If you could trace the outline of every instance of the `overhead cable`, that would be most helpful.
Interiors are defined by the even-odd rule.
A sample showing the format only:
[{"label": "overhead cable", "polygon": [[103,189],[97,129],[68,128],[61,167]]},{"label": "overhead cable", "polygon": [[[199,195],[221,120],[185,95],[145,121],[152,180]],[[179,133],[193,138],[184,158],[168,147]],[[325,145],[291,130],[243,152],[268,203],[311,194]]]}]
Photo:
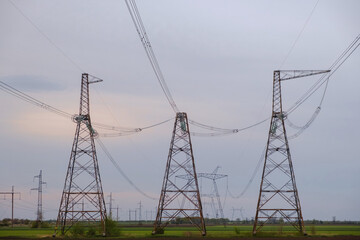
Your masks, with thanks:
[{"label": "overhead cable", "polygon": [[256,175],[260,168],[261,164],[263,161],[265,157],[266,147],[263,150],[263,151],[253,172],[250,179],[247,183],[244,189],[243,190],[239,195],[235,195],[231,193],[228,186],[227,187],[227,192],[228,192],[230,197],[235,198],[240,198],[245,194],[252,183]]},{"label": "overhead cable", "polygon": [[101,138],[96,138],[96,140],[103,151],[114,166],[117,170],[132,187],[141,194],[145,197],[150,199],[153,200],[157,200],[157,198],[152,197],[147,194],[138,187],[127,175],[121,168],[119,165],[112,156],[103,143],[100,139]]},{"label": "overhead cable", "polygon": [[152,68],[161,87],[170,105],[175,113],[180,112],[175,102],[167,85],[163,74],[154,52],[151,46],[151,44],[146,32],[145,28],[138,9],[135,0],[125,0],[128,9],[138,34],[148,58],[151,64]]},{"label": "overhead cable", "polygon": [[205,137],[211,137],[222,136],[226,135],[235,134],[249,129],[257,126],[267,121],[267,120],[271,118],[269,117],[265,119],[245,127],[234,129],[228,129],[220,128],[208,125],[203,124],[189,119],[189,122],[190,124],[195,126],[206,130],[212,131],[214,132],[208,133],[203,133],[190,131],[192,132],[190,132],[192,136]]},{"label": "overhead cable", "polygon": [[293,139],[301,135],[306,129],[310,127],[310,126],[315,120],[319,114],[321,109],[321,107],[317,107],[315,111],[311,117],[306,123],[304,126],[298,126],[294,124],[287,118],[285,120],[288,125],[293,128],[299,130],[296,133],[287,137],[289,139]]},{"label": "overhead cable", "polygon": [[[41,101],[19,90],[0,80],[0,90],[5,92],[26,102],[43,109],[56,114],[62,117],[73,120],[75,115],[71,114],[52,106]],[[169,121],[174,118],[171,118],[164,121],[154,124],[140,128],[130,128],[115,126],[108,125],[96,122],[92,122],[92,125],[98,129],[110,131],[114,131],[117,133],[104,133],[99,135],[102,136],[108,137],[115,136],[123,136],[139,132],[143,130],[152,128],[163,124]]]},{"label": "overhead cable", "polygon": [[[320,102],[318,106],[315,110],[311,117],[304,126],[298,128],[298,132],[288,138],[293,138],[297,137],[307,129],[314,121],[319,114],[325,97],[329,81],[329,79],[342,65],[353,53],[360,45],[360,34],[359,34],[329,68],[331,71],[326,74],[323,74],[292,106],[286,111],[287,123],[292,127],[296,126],[291,123],[288,117],[294,111],[316,92],[319,88],[325,84],[325,88]],[[263,120],[249,126],[237,129],[226,129],[207,125],[190,120],[189,119],[189,123],[197,127],[212,131],[211,133],[190,132],[193,136],[204,137],[212,137],[228,135],[237,133],[254,127],[266,122],[269,118]]]},{"label": "overhead cable", "polygon": [[168,122],[175,118],[171,118],[164,121],[151,125],[140,128],[132,129],[127,130],[127,129],[122,130],[118,129],[122,132],[116,133],[107,133],[99,134],[99,136],[104,137],[116,137],[129,135],[144,130],[159,126]]},{"label": "overhead cable", "polygon": [[309,22],[318,4],[320,0],[317,0],[317,1],[314,6],[312,10],[306,20],[301,30],[298,35],[289,51],[282,62],[279,68],[277,69],[281,69],[284,64],[290,55],[301,36]]},{"label": "overhead cable", "polygon": [[[331,72],[328,73],[321,76],[319,80],[313,84],[301,98],[291,107],[287,110],[287,114],[289,114],[295,110],[302,104],[319,89],[322,85],[328,81],[329,81],[329,79],[342,65],[352,54],[359,46],[360,44],[360,33],[351,43],[345,50],[335,61],[330,67]],[[324,97],[322,97],[320,104],[320,107],[323,102]],[[327,88],[325,88],[323,95],[324,96]]]},{"label": "overhead cable", "polygon": [[[360,45],[360,33],[350,44],[345,50],[335,61],[329,68],[330,72],[324,74],[293,104],[286,112],[287,117],[293,112],[301,105],[310,97],[322,86],[326,83],[325,87],[319,106],[318,106],[308,122],[304,126],[300,127],[300,131],[295,134],[291,138],[297,137],[314,122],[320,111],[327,89],[329,79],[342,65],[352,54]],[[209,137],[226,135],[233,134],[243,131],[261,124],[261,123],[266,122],[269,118],[265,119],[252,125],[243,128],[237,129],[225,129],[211,126],[199,123],[189,119],[189,123],[196,126],[204,129],[214,131],[211,133],[206,133],[190,132],[194,136]],[[290,123],[290,127],[295,125],[293,123],[292,126],[289,120],[286,122]]]},{"label": "overhead cable", "polygon": [[79,70],[82,72],[86,72],[72,59],[53,41],[32,21],[14,2],[12,0],[8,0],[19,13],[35,28],[50,44],[56,49],[71,63]]},{"label": "overhead cable", "polygon": [[44,109],[66,118],[72,118],[72,114],[70,114],[61,110],[51,106],[45,103],[30,96],[25,93],[18,90],[6,83],[2,81],[0,81],[0,90],[1,90],[20,99],[36,106]]},{"label": "overhead cable", "polygon": [[[334,62],[330,67],[331,72],[323,75],[303,94],[286,112],[286,121],[289,126],[298,130],[298,132],[288,138],[291,139],[297,137],[307,129],[314,121],[319,114],[325,97],[327,91],[330,78],[344,63],[353,53],[360,45],[360,33],[349,45],[342,53]],[[301,127],[297,126],[291,122],[287,117],[293,112],[309,98],[325,83],[325,87],[319,104],[315,111],[309,120],[305,125]]]}]

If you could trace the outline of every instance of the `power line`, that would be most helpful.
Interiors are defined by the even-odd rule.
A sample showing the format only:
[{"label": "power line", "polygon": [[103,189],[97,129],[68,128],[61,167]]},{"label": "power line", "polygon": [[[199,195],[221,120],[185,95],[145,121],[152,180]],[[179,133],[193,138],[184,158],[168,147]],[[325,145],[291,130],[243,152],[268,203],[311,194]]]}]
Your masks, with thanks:
[{"label": "power line", "polygon": [[[171,93],[165,81],[164,77],[152,48],[143,23],[138,9],[134,0],[125,0],[135,26],[150,62],[153,69],[163,91],[168,101],[175,112],[179,112],[175,102],[172,97]],[[13,7],[42,35],[52,46],[56,49],[71,63],[79,70],[82,72],[86,72],[67,54],[63,50],[52,40],[21,10],[12,0],[8,0]]]},{"label": "power line", "polygon": [[298,35],[289,51],[282,62],[279,68],[280,70],[288,58],[295,47],[295,46],[300,38],[305,29],[311,18],[320,0],[317,0],[317,1],[314,6],[308,17],[305,22],[301,30]]},{"label": "power line", "polygon": [[140,189],[126,174],[112,156],[103,143],[100,139],[101,138],[97,138],[96,140],[103,151],[108,158],[114,166],[118,171],[125,179],[131,186],[141,194],[146,197],[152,200],[157,200],[157,198],[154,198],[150,196]]},{"label": "power line", "polygon": [[70,114],[59,109],[49,105],[39,100],[34,98],[19,90],[18,90],[2,81],[0,81],[0,90],[1,90],[20,99],[36,106],[44,109],[66,118],[72,118],[72,114]]},{"label": "power line", "polygon": [[[74,120],[74,115],[71,114],[45,103],[19,90],[0,80],[0,90],[1,90],[11,95],[31,104],[56,114],[63,117]],[[134,129],[118,127],[107,125],[99,123],[93,123],[93,125],[101,129],[116,131],[129,132],[138,132],[137,128]]]},{"label": "power line", "polygon": [[[353,53],[360,45],[360,33],[349,45],[342,53],[334,62],[330,67],[331,72],[328,73],[321,76],[319,80],[318,80],[307,90],[305,94],[302,95],[295,104],[286,111],[286,121],[289,126],[299,130],[298,132],[291,136],[289,136],[289,140],[295,138],[302,134],[314,121],[319,114],[327,91],[330,78],[344,63]],[[320,87],[325,84],[325,86],[320,102],[318,106],[311,117],[304,126],[300,127],[295,125],[287,117],[293,112],[300,106],[316,92]]]},{"label": "power line", "polygon": [[[126,4],[139,36],[157,78],[168,101],[175,112],[179,112],[171,93],[167,85],[153,50],[137,6],[135,0],[125,0]],[[289,114],[297,108],[321,87],[325,82],[326,84],[325,88],[318,110],[324,99],[328,84],[329,77],[340,67],[355,50],[360,45],[358,44],[350,53],[350,54],[345,57],[346,51],[337,60],[330,69],[334,69],[324,81],[325,75],[305,93],[303,97],[298,100],[288,111],[287,114]],[[191,132],[192,136],[210,137],[227,135],[236,133],[256,126],[268,120],[269,118],[265,119],[252,125],[238,129],[222,129],[202,124],[202,126],[198,125],[196,126],[209,130],[213,130],[213,133],[203,133]],[[50,106],[31,97],[19,94],[19,92],[14,91],[15,89],[4,88],[4,86],[0,86],[0,89],[23,100],[70,119],[72,115]],[[83,72],[82,68],[75,62],[59,47],[11,0],[8,0],[19,13],[53,46],[68,60],[76,67]],[[103,137],[113,137],[129,135],[138,132],[140,129],[133,129],[116,127],[93,123],[93,125],[101,129],[117,131],[121,131],[121,133],[106,134],[102,134]],[[297,43],[310,20],[320,0],[318,0],[311,11],[295,41],[281,65],[282,66],[289,56]],[[352,46],[349,46],[348,51],[356,44],[355,40]],[[339,65],[338,62],[342,60],[343,60]],[[307,127],[309,122],[305,124]],[[311,122],[314,120],[312,117]]]},{"label": "power line", "polygon": [[[155,72],[159,80],[165,94],[173,108],[178,112],[178,110],[174,101],[167,86],[160,68],[155,56],[151,48],[150,43],[146,35],[145,29],[141,19],[135,2],[133,2],[132,7],[137,17],[140,28],[144,30],[143,32],[146,36],[147,42],[150,48],[150,55],[147,56],[151,58],[151,62]],[[27,16],[12,0],[8,0],[19,13],[40,33],[52,46],[56,49],[71,63],[78,69],[82,72],[85,72],[81,67],[52,40]],[[133,129],[116,127],[106,125],[97,123],[93,123],[93,125],[103,129],[112,130],[122,131],[124,133],[108,134],[103,134],[104,137],[123,136],[138,132],[140,128]],[[65,117],[72,118],[72,114],[66,113],[60,110],[50,106],[33,98],[31,99],[37,101],[37,105],[60,115],[62,114]],[[25,97],[20,95],[27,95],[13,88],[17,93],[15,93],[12,91],[1,86],[1,90],[5,91],[24,100],[34,104],[34,102],[26,98],[30,96]],[[148,126],[141,129],[147,129],[153,126]],[[155,124],[153,125],[156,126],[160,125],[163,123]],[[98,78],[96,77],[89,74],[92,78]],[[1,81],[2,84],[6,84],[5,83]],[[11,88],[8,84],[7,87]]]},{"label": "power line", "polygon": [[12,0],[8,0],[19,13],[35,28],[50,44],[55,48],[71,63],[79,70],[82,72],[85,72],[80,66],[63,51],[60,47],[55,44],[55,42],[50,39],[35,23],[26,15],[25,14]]},{"label": "power line", "polygon": [[233,129],[225,129],[212,126],[204,124],[191,120],[189,120],[189,123],[192,125],[208,130],[212,130],[214,132],[210,133],[205,133],[193,132],[192,130],[191,135],[193,136],[206,137],[225,136],[223,135],[235,134],[249,129],[257,126],[267,121],[270,117],[255,123],[241,128]]},{"label": "power line", "polygon": [[[151,125],[140,128],[136,128],[135,131],[131,130],[131,129],[128,131],[124,130],[123,132],[119,133],[109,133],[99,134],[100,137],[116,137],[129,135],[134,133],[142,131],[148,129],[156,127],[166,123],[174,119],[175,118],[171,118],[164,121]],[[112,130],[111,128],[110,130]]]},{"label": "power line", "polygon": [[[359,46],[360,44],[360,33],[351,43],[346,49],[335,61],[330,67],[331,72],[328,73],[322,76],[316,83],[312,85],[306,93],[291,107],[287,110],[287,114],[289,114],[295,110],[311,96],[326,82],[329,80],[329,79],[342,65],[352,54]],[[323,97],[320,103],[320,107],[323,102]],[[326,91],[326,87],[323,95],[325,95]]]},{"label": "power line", "polygon": [[[0,90],[1,90],[19,99],[29,103],[33,105],[48,111],[56,114],[62,117],[75,121],[74,119],[76,115],[71,114],[52,106],[37,99],[19,90],[0,80]],[[137,133],[143,130],[148,129],[164,124],[173,119],[173,118],[154,124],[140,128],[130,128],[115,126],[108,125],[95,122],[91,124],[99,129],[118,132],[116,133],[109,133],[99,134],[105,137],[114,137],[123,136],[131,134]],[[95,79],[97,77],[91,76]]]},{"label": "power line", "polygon": [[157,79],[170,105],[175,113],[180,112],[175,102],[167,85],[163,74],[154,52],[151,46],[151,44],[146,32],[146,30],[137,7],[135,0],[125,0],[128,9],[134,24],[147,56],[150,62]]},{"label": "power line", "polygon": [[[298,132],[288,138],[293,138],[297,137],[312,124],[320,112],[322,104],[324,100],[326,93],[328,85],[329,79],[343,64],[353,53],[360,45],[360,33],[350,44],[344,51],[334,62],[330,67],[331,72],[329,72],[323,75],[293,104],[286,112],[286,118],[309,98],[322,86],[325,84],[325,88],[319,105],[311,117],[304,126],[298,128],[299,130]],[[266,122],[269,118],[263,120],[251,125],[242,128],[236,129],[226,129],[203,124],[189,119],[189,123],[193,125],[204,129],[214,131],[210,133],[191,132],[192,136],[209,137],[222,136],[231,134],[235,134],[242,131],[252,128]],[[287,122],[290,123],[290,127],[295,125],[290,122],[287,118]]]},{"label": "power line", "polygon": [[262,162],[263,162],[265,155],[266,147],[265,147],[262,153],[260,158],[259,159],[257,164],[250,178],[242,192],[238,195],[235,195],[230,192],[227,182],[227,192],[229,193],[230,197],[235,198],[240,198],[245,194],[252,183],[257,173],[260,168]]}]

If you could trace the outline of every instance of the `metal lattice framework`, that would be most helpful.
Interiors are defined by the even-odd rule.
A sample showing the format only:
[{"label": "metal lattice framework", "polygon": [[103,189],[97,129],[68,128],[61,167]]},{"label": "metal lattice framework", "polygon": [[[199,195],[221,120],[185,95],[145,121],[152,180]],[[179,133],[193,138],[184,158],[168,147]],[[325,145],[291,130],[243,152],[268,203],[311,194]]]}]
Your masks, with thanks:
[{"label": "metal lattice framework", "polygon": [[[214,211],[215,217],[218,218],[224,219],[224,215],[223,208],[221,203],[220,196],[217,185],[216,180],[227,177],[229,176],[224,174],[219,174],[217,173],[220,168],[218,165],[212,173],[197,173],[197,175],[198,179],[202,178],[206,178],[207,179],[212,180],[213,186],[213,191],[209,194],[200,193],[202,197],[207,197],[211,199],[211,205]],[[186,175],[180,175],[176,176],[176,177],[184,179],[188,179],[192,177],[192,176],[188,174]],[[216,199],[216,204],[215,201],[215,197]]]},{"label": "metal lattice framework", "polygon": [[276,223],[284,221],[288,222],[299,231],[305,234],[304,224],[301,209],[299,197],[296,185],[293,167],[288,140],[286,132],[284,120],[286,116],[282,109],[281,81],[286,80],[320,74],[328,72],[329,71],[307,70],[302,71],[297,70],[293,71],[274,71],[273,82],[272,116],[270,126],[263,170],[259,196],[253,230],[254,235],[267,223]]},{"label": "metal lattice framework", "polygon": [[[202,207],[199,190],[191,141],[189,131],[188,119],[186,113],[182,113],[178,112],[176,116],[172,138],[161,192],[158,206],[157,215],[154,224],[153,234],[163,233],[166,226],[178,219],[187,220],[199,229],[204,237],[206,234],[206,230],[203,216]],[[179,179],[175,177],[178,175],[189,175],[188,179]]]},{"label": "metal lattice framework", "polygon": [[106,209],[101,181],[97,157],[94,140],[96,133],[92,127],[90,117],[89,88],[89,84],[103,81],[100,79],[95,78],[89,81],[89,74],[82,74],[79,115],[77,115],[73,118],[77,125],[68,167],[57,220],[55,231],[60,230],[63,235],[77,222],[82,221],[101,223],[103,232],[105,234],[105,226],[104,221],[106,217]]},{"label": "metal lattice framework", "polygon": [[37,190],[38,192],[38,196],[37,213],[37,222],[42,222],[43,220],[42,202],[42,186],[47,183],[42,180],[42,171],[41,169],[39,175],[38,175],[33,178],[38,178],[38,186],[37,188],[33,188],[30,190]]}]

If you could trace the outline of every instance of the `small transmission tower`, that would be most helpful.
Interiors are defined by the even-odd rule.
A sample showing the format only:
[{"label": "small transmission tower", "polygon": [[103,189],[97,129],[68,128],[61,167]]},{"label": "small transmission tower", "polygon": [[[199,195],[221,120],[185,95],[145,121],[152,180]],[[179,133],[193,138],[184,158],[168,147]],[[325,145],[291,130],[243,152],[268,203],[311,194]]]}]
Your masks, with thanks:
[{"label": "small transmission tower", "polygon": [[[153,234],[163,233],[165,227],[177,218],[183,218],[188,220],[201,231],[202,235],[206,236],[206,230],[203,216],[202,207],[199,190],[190,135],[187,114],[185,113],[178,112],[176,116],[172,138],[161,192],[158,206],[156,219],[154,225]],[[186,179],[178,179],[175,177],[179,174],[184,175],[190,175],[190,177]]]},{"label": "small transmission tower", "polygon": [[254,235],[267,223],[273,223],[283,220],[288,222],[299,231],[305,234],[304,224],[301,209],[299,197],[296,185],[294,172],[284,121],[286,115],[283,111],[282,106],[281,81],[320,74],[328,72],[329,71],[308,70],[300,71],[297,70],[293,71],[274,71],[273,80],[273,89],[272,114],[268,138],[266,151],[259,196],[253,230]]},{"label": "small transmission tower", "polygon": [[[198,175],[199,179],[200,177],[205,178],[212,180],[213,184],[213,188],[214,194],[210,194],[213,195],[215,195],[217,202],[217,209],[218,207],[217,211],[212,197],[212,203],[213,207],[215,210],[216,218],[218,218],[220,212],[220,218],[224,220],[225,221],[223,209],[220,199],[220,197],[217,185],[216,180],[227,177],[227,175],[221,174],[217,174],[217,172],[220,167],[221,166],[217,166],[215,170],[211,173],[199,173]],[[225,222],[224,223],[225,225]]]},{"label": "small transmission tower", "polygon": [[37,222],[41,223],[43,219],[42,204],[42,185],[46,184],[46,182],[43,182],[42,177],[42,171],[41,169],[39,175],[35,176],[34,177],[34,178],[38,178],[38,186],[37,188],[33,188],[30,190],[37,190],[38,192],[38,196],[37,213]]},{"label": "small transmission tower", "polygon": [[63,235],[77,222],[83,220],[87,221],[100,222],[102,226],[103,234],[105,234],[105,226],[104,221],[106,218],[106,210],[97,157],[94,140],[96,133],[93,128],[91,123],[90,116],[89,85],[93,83],[101,82],[103,80],[93,77],[90,82],[88,73],[83,73],[81,83],[80,106],[79,114],[73,118],[77,125],[67,172],[58,215],[54,236],[59,227]]},{"label": "small transmission tower", "polygon": [[[212,180],[213,186],[213,192],[210,194],[201,194],[201,196],[208,197],[211,199],[211,203],[212,207],[214,210],[216,218],[219,218],[219,214],[221,219],[224,219],[224,215],[223,208],[221,203],[220,196],[217,185],[216,180],[227,177],[229,175],[219,174],[217,173],[220,168],[218,165],[212,173],[197,173],[197,177],[200,178],[205,178],[211,180]],[[176,177],[188,180],[192,178],[192,176],[188,174],[186,175],[180,175],[176,176]],[[217,206],[216,205],[214,199],[215,198],[216,198]]]}]

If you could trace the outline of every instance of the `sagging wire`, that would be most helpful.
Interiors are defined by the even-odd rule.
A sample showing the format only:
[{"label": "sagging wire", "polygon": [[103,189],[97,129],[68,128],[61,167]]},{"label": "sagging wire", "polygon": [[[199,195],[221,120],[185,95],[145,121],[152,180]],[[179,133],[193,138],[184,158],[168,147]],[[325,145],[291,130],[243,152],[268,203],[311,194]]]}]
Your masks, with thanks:
[{"label": "sagging wire", "polygon": [[227,135],[234,134],[247,130],[262,124],[270,119],[270,117],[267,118],[251,125],[245,127],[234,129],[225,129],[211,126],[200,123],[189,119],[189,123],[194,126],[205,129],[206,130],[211,130],[214,132],[210,133],[205,133],[195,132],[191,131],[190,133],[192,136],[205,137],[210,137],[223,136]]},{"label": "sagging wire", "polygon": [[238,195],[236,195],[232,194],[227,183],[227,191],[228,192],[230,197],[233,198],[237,199],[243,197],[244,194],[246,193],[253,181],[260,168],[261,164],[264,160],[265,159],[265,155],[267,147],[266,146],[263,150],[263,151],[253,172],[250,179],[247,183],[245,187],[242,192]]},{"label": "sagging wire", "polygon": [[321,110],[321,108],[319,105],[311,117],[306,123],[304,126],[298,126],[294,124],[287,118],[285,118],[285,120],[288,125],[289,126],[299,131],[289,137],[288,135],[288,139],[293,139],[301,135],[314,121],[317,117]]},{"label": "sagging wire", "polygon": [[[350,44],[344,51],[334,62],[330,67],[331,72],[323,75],[295,102],[295,104],[286,111],[286,117],[287,123],[291,127],[293,127],[299,131],[293,135],[288,138],[293,139],[301,135],[315,120],[319,114],[326,94],[330,78],[342,65],[352,54],[360,45],[360,33]],[[287,117],[293,112],[309,98],[324,84],[326,85],[322,94],[321,100],[318,106],[315,110],[311,117],[303,126],[299,127],[294,124],[293,125]],[[270,117],[249,126],[243,128],[235,129],[227,129],[216,127],[211,126],[199,123],[189,119],[189,123],[193,125],[213,132],[209,133],[191,132],[191,136],[206,137],[212,137],[223,136],[233,134],[252,128],[261,124],[267,121]]]},{"label": "sagging wire", "polygon": [[152,197],[140,189],[126,174],[112,156],[108,150],[100,139],[101,138],[96,138],[96,140],[99,145],[105,154],[117,170],[132,187],[142,195],[147,198],[153,200],[159,200],[156,198]]},{"label": "sagging wire", "polygon": [[138,34],[147,56],[151,64],[152,68],[161,87],[163,92],[165,95],[170,105],[175,113],[180,112],[175,102],[167,85],[163,74],[154,52],[151,46],[150,40],[147,35],[145,27],[141,18],[140,13],[137,7],[135,0],[125,0],[128,9]]},{"label": "sagging wire", "polygon": [[[4,91],[18,98],[49,111],[57,114],[63,117],[68,118],[73,120],[74,116],[73,114],[70,114],[51,106],[36,99],[14,88],[0,80],[0,90]],[[31,18],[26,15],[12,0],[8,0],[8,1],[43,37],[56,49],[71,63],[79,70],[82,72],[85,72],[73,59],[69,57],[64,50],[63,50],[34,23]],[[127,128],[111,126],[94,122],[93,121],[92,125],[99,129],[114,131],[116,131],[119,133],[109,133],[99,134],[105,137],[113,137],[124,136],[140,132],[143,129],[147,129],[152,127],[152,126],[141,128]],[[170,93],[165,83],[164,82],[165,91],[167,88],[167,92]],[[89,74],[89,76],[98,79],[97,77]],[[141,19],[140,20],[141,27],[143,25]],[[135,4],[136,12],[139,13]]]},{"label": "sagging wire", "polygon": [[[75,115],[71,114],[52,106],[41,101],[17,89],[2,81],[0,81],[0,90],[1,90],[19,99],[29,103],[33,105],[48,111],[56,114],[65,118],[73,120]],[[124,134],[135,133],[140,131],[139,128],[132,129],[130,128],[117,127],[103,124],[94,122],[92,125],[95,126],[100,129],[122,132],[118,134]]]},{"label": "sagging wire", "polygon": [[[329,68],[330,72],[321,76],[319,80],[313,84],[301,98],[291,107],[286,112],[286,119],[289,126],[299,130],[298,132],[288,138],[291,139],[295,138],[301,135],[314,121],[319,114],[327,91],[330,78],[343,64],[353,53],[360,45],[360,33],[349,45],[342,53],[334,62]],[[305,125],[301,127],[297,126],[291,122],[288,118],[289,114],[293,112],[309,98],[325,83],[325,87],[319,104],[315,111],[311,117]]]},{"label": "sagging wire", "polygon": [[[329,79],[339,68],[352,54],[358,47],[360,44],[360,33],[347,48],[336,60],[330,67],[331,72],[328,73],[321,76],[319,80],[309,88],[307,92],[291,107],[286,111],[288,115],[294,111],[319,89],[322,85],[328,81],[329,81]],[[321,105],[323,102],[323,97],[320,103]],[[324,96],[326,92],[322,94]],[[327,89],[326,87],[325,90]]]},{"label": "sagging wire", "polygon": [[9,85],[2,81],[0,81],[0,90],[1,90],[24,101],[29,103],[46,110],[54,113],[58,115],[63,117],[72,119],[72,114],[70,114],[59,109],[49,105],[39,100],[34,98],[27,94]]},{"label": "sagging wire", "polygon": [[122,132],[118,133],[107,133],[99,134],[99,136],[104,137],[116,137],[130,135],[134,133],[135,133],[148,129],[159,126],[168,122],[174,119],[175,118],[171,118],[164,121],[148,126],[147,126],[141,128],[137,128],[133,130],[132,129],[128,130],[122,130]]},{"label": "sagging wire", "polygon": [[[74,121],[75,115],[71,114],[52,106],[41,101],[19,90],[0,80],[0,90],[1,90],[19,99],[31,104],[40,108],[56,114],[60,116]],[[92,122],[92,125],[98,129],[110,131],[114,131],[117,133],[101,133],[98,135],[105,137],[115,137],[124,136],[140,132],[143,130],[148,129],[164,124],[173,119],[171,118],[164,121],[154,124],[140,128],[130,128],[115,126],[108,125],[96,122]]]}]

